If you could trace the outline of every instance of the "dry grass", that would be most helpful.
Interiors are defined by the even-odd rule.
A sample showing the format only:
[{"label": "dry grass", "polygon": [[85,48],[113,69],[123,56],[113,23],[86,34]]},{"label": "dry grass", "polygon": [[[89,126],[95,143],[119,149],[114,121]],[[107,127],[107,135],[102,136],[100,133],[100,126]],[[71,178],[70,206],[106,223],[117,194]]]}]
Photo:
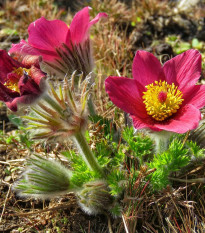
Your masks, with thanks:
[{"label": "dry grass", "polygon": [[5,1],[5,4],[3,10],[2,18],[5,22],[4,27],[9,27],[7,28],[15,29],[21,36],[27,34],[27,29],[29,24],[42,16],[46,17],[46,18],[51,20],[60,18],[60,17],[63,12],[62,10],[59,11],[55,5],[53,0],[45,0],[47,1],[41,0],[36,0],[38,1],[32,0],[16,0],[14,1]]}]

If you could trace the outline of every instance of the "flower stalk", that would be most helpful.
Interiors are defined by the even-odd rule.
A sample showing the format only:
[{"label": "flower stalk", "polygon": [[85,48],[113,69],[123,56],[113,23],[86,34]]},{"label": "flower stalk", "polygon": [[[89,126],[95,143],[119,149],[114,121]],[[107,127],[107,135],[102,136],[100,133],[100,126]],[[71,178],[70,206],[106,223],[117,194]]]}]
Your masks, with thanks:
[{"label": "flower stalk", "polygon": [[167,150],[169,146],[169,141],[170,137],[174,134],[172,132],[166,131],[158,131],[160,132],[153,131],[149,131],[149,136],[154,140],[155,144],[155,152],[158,154],[160,154]]},{"label": "flower stalk", "polygon": [[76,77],[74,72],[70,80],[64,79],[63,87],[59,86],[59,92],[57,93],[52,85],[50,85],[50,89],[48,91],[42,98],[43,101],[39,101],[36,108],[32,108],[33,112],[37,117],[29,116],[25,116],[25,118],[31,121],[30,124],[31,128],[37,130],[34,135],[34,138],[39,139],[46,139],[61,138],[61,140],[67,140],[68,136],[72,138],[76,144],[78,149],[88,166],[102,177],[104,177],[104,173],[101,167],[98,163],[89,146],[86,140],[84,135],[84,131],[87,125],[87,105],[89,97],[89,91],[92,87],[89,85],[90,79],[89,75],[85,80],[82,80],[82,74],[79,78],[78,88],[75,84]]},{"label": "flower stalk", "polygon": [[80,153],[83,156],[84,160],[91,169],[99,174],[103,177],[105,176],[105,175],[102,169],[98,163],[88,144],[86,140],[84,135],[83,135],[81,131],[78,131],[73,137],[74,142],[75,142]]}]

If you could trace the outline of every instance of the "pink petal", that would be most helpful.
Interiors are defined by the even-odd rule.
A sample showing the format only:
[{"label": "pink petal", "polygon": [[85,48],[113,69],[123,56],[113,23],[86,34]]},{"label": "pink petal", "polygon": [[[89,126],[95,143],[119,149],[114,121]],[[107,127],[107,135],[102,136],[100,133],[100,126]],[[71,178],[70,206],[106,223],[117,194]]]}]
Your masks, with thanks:
[{"label": "pink petal", "polygon": [[163,74],[161,65],[158,59],[152,54],[148,52],[139,50],[140,51],[137,51],[133,61],[132,70],[133,78],[136,80],[144,86],[145,86],[154,82],[154,81],[163,80],[165,79]]},{"label": "pink petal", "polygon": [[29,68],[33,65],[38,68],[40,68],[40,60],[39,56],[35,55],[25,55],[22,59],[22,61],[21,61],[23,65],[27,68]]},{"label": "pink petal", "polygon": [[98,14],[94,19],[89,22],[89,27],[98,22],[100,19],[100,18],[104,17],[102,18],[107,18],[108,16],[106,13],[102,12],[100,13],[98,13]]},{"label": "pink petal", "polygon": [[16,60],[24,62],[23,61],[25,56],[29,55],[38,56],[42,56],[44,60],[49,61],[53,60],[58,57],[56,51],[51,51],[39,49],[33,47],[26,42],[27,41],[21,40],[20,43],[16,44],[12,44],[12,48],[9,51],[9,52]]},{"label": "pink petal", "polygon": [[13,111],[17,111],[17,105],[13,104],[12,105],[13,100],[19,97],[20,96],[18,92],[13,91],[9,89],[0,82],[0,101],[1,101],[5,102],[8,107]]},{"label": "pink petal", "polygon": [[30,75],[32,78],[37,84],[38,85],[40,85],[41,81],[42,80],[46,79],[46,74],[36,67],[34,66],[32,66],[30,70]]},{"label": "pink petal", "polygon": [[4,83],[7,79],[7,74],[15,70],[14,69],[14,68],[18,68],[22,66],[22,64],[21,64],[15,60],[10,56],[8,54],[5,50],[0,50],[0,81]]},{"label": "pink petal", "polygon": [[40,96],[36,96],[32,94],[28,94],[26,95],[20,96],[13,99],[11,100],[13,101],[5,102],[8,108],[14,112],[16,112],[18,109],[18,104],[31,104]]},{"label": "pink petal", "polygon": [[69,40],[70,40],[75,44],[81,43],[87,39],[88,37],[88,33],[91,26],[99,21],[99,19],[103,17],[107,17],[107,14],[105,13],[99,13],[94,19],[90,21],[89,13],[90,7],[85,7],[77,13],[76,14],[73,19],[70,25],[70,36],[68,33],[67,38],[67,44],[69,47]]},{"label": "pink petal", "polygon": [[30,24],[28,30],[29,35],[28,42],[30,45],[38,49],[43,50],[54,51],[55,53],[55,48],[61,46],[61,44],[66,42],[67,32],[68,34],[69,29],[65,22],[64,22],[60,20],[50,20],[52,21],[47,20],[43,17],[41,17],[41,18]]},{"label": "pink petal", "polygon": [[133,123],[134,128],[139,129],[148,128],[155,131],[160,131],[162,130],[155,127],[154,126],[154,120],[148,115],[147,115],[143,117],[136,116],[132,115],[130,115],[131,119],[132,117]]},{"label": "pink petal", "polygon": [[9,51],[10,54],[24,54],[39,55],[39,54],[38,50],[35,49],[31,46],[24,40],[21,40],[20,43],[16,44],[12,44],[12,48]]},{"label": "pink petal", "polygon": [[[87,34],[89,27],[89,7],[84,7],[83,9],[76,13],[70,25],[70,33],[72,42],[75,44],[81,43],[83,41],[87,39]],[[68,40],[67,38],[67,42],[68,44]]]},{"label": "pink petal", "polygon": [[148,115],[143,118],[135,115],[129,115],[131,116],[133,120],[133,124],[136,129],[148,128],[154,131],[159,131],[164,130],[179,133],[184,133],[190,130],[197,128],[198,125],[201,118],[201,114],[199,110],[194,106],[189,104],[190,105],[186,105],[179,110],[175,115],[171,116],[171,118],[162,122],[158,122],[153,119],[149,116]]},{"label": "pink petal", "polygon": [[37,95],[41,95],[45,88],[45,81],[46,75],[39,69],[34,66],[32,66],[30,70],[30,76],[26,74],[23,75],[20,79],[18,85],[21,95],[30,94]]},{"label": "pink petal", "polygon": [[186,87],[186,91],[184,92],[183,93],[184,104],[191,104],[195,106],[196,108],[200,109],[205,106],[205,85],[195,85],[188,89]]},{"label": "pink petal", "polygon": [[201,69],[201,56],[199,52],[197,50],[191,49],[173,58],[165,63],[163,69],[166,76],[166,79],[168,83],[175,83],[179,88],[182,91],[187,88],[196,84],[196,83],[200,77]]},{"label": "pink petal", "polygon": [[190,104],[184,106],[175,114],[177,115],[173,115],[170,120],[164,121],[161,123],[154,123],[156,124],[152,125],[158,129],[160,129],[173,132],[180,133],[180,134],[185,133],[190,130],[192,130],[198,127],[199,122],[201,119],[201,114],[199,110],[194,106]]},{"label": "pink petal", "polygon": [[142,117],[142,118],[147,116],[147,115],[143,101],[141,95],[144,90],[143,88],[136,80],[123,77],[119,77],[109,76],[105,81],[105,88],[111,100],[116,106],[120,108],[124,111],[133,115]]},{"label": "pink petal", "polygon": [[20,79],[18,85],[20,92],[21,96],[31,94],[35,96],[38,95],[42,94],[41,93],[40,89],[36,82],[29,76],[24,74]]}]

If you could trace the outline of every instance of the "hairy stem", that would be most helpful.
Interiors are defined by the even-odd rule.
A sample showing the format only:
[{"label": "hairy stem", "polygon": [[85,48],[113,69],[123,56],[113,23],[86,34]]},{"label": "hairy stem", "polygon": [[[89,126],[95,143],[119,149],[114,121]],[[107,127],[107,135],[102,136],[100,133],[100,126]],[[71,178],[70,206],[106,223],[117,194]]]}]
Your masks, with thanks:
[{"label": "hairy stem", "polygon": [[79,132],[74,135],[73,138],[75,142],[80,153],[83,157],[88,166],[94,171],[98,173],[103,177],[105,176],[105,175],[102,169],[98,163],[89,146],[84,136],[80,130]]},{"label": "hairy stem", "polygon": [[155,150],[157,154],[160,154],[167,150],[169,146],[169,140],[170,138],[173,134],[173,132],[163,131],[155,132],[157,131],[153,131],[149,132],[150,137],[155,141]]}]

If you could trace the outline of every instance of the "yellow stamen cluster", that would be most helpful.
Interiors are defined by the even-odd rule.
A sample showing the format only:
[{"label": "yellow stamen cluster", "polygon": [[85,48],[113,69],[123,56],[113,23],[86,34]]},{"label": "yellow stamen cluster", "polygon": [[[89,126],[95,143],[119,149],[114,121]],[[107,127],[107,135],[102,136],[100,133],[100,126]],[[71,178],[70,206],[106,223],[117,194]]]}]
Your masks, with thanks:
[{"label": "yellow stamen cluster", "polygon": [[22,76],[25,71],[29,76],[30,74],[30,69],[26,69],[26,68],[25,68],[20,67],[16,69],[15,67],[13,73],[16,73],[20,78]]},{"label": "yellow stamen cluster", "polygon": [[17,74],[17,77],[12,79],[8,79],[4,84],[6,87],[14,91],[19,92],[20,92],[18,87],[18,83],[21,76],[23,75],[24,71],[30,75],[30,69],[26,69],[26,68],[25,68],[20,67],[16,69],[15,67],[14,70],[12,73]]},{"label": "yellow stamen cluster", "polygon": [[147,111],[147,114],[151,116],[156,120],[158,121],[162,121],[166,119],[175,113],[176,113],[183,101],[182,97],[183,95],[181,91],[176,89],[178,88],[173,82],[170,86],[166,81],[162,81],[160,80],[146,86],[147,91],[142,93],[144,94],[142,97],[144,100],[145,107]]}]

